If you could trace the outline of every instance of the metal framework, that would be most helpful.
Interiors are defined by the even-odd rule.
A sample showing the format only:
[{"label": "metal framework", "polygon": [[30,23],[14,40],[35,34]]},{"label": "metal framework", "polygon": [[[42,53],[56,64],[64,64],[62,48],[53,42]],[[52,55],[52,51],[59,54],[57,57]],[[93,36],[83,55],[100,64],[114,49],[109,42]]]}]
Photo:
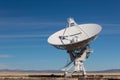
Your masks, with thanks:
[{"label": "metal framework", "polygon": [[85,76],[86,72],[83,62],[89,57],[89,55],[92,51],[89,46],[91,42],[95,39],[96,39],[97,36],[101,30],[102,29],[100,25],[96,24],[85,24],[79,25],[73,20],[75,19],[69,18],[68,20],[68,24],[65,29],[63,29],[55,33],[48,38],[48,42],[52,45],[59,49],[64,50],[66,50],[69,55],[71,60],[62,70],[65,71],[65,75],[67,75],[67,73],[73,66],[74,68],[73,74],[75,72],[82,72],[83,76],[84,74]]},{"label": "metal framework", "polygon": [[[92,51],[89,46],[87,46],[81,50],[77,50],[67,51],[67,52],[70,56],[71,62],[66,65],[62,70],[63,70],[65,71],[65,75],[67,75],[67,73],[74,65],[74,69],[73,73],[76,72],[82,72],[83,75],[86,75],[86,71],[83,63],[89,56],[89,55]],[[73,65],[70,64],[74,63],[73,64]],[[71,65],[71,66],[70,67],[70,65]]]}]

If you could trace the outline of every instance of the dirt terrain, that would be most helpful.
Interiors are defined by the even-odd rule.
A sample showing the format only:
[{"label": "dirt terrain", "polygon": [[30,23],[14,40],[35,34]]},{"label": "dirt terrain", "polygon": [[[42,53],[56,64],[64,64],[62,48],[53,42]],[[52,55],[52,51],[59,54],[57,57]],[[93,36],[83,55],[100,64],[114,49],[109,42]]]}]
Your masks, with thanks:
[{"label": "dirt terrain", "polygon": [[64,77],[64,73],[35,73],[21,72],[0,72],[0,80],[120,80],[120,73],[89,73],[85,76],[83,76],[80,74],[76,73],[72,75],[72,76],[68,74],[68,76]]}]

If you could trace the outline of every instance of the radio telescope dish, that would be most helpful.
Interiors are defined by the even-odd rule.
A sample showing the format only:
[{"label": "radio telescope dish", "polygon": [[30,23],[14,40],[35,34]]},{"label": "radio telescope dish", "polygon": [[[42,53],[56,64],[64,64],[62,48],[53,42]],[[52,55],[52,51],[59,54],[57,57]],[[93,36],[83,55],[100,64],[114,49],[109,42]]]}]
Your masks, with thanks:
[{"label": "radio telescope dish", "polygon": [[73,18],[69,18],[68,21],[68,26],[66,28],[59,31],[58,31],[52,35],[48,38],[48,43],[54,46],[59,49],[66,50],[67,52],[68,53],[69,53],[71,61],[71,62],[67,64],[63,70],[67,71],[71,68],[68,68],[69,65],[73,62],[74,62],[74,71],[78,71],[76,72],[82,71],[84,76],[86,73],[83,65],[83,61],[85,61],[88,56],[89,53],[92,52],[92,51],[89,46],[91,42],[92,41],[93,41],[100,32],[102,28],[101,27],[100,25],[96,24],[82,24],[78,25],[74,20]]}]

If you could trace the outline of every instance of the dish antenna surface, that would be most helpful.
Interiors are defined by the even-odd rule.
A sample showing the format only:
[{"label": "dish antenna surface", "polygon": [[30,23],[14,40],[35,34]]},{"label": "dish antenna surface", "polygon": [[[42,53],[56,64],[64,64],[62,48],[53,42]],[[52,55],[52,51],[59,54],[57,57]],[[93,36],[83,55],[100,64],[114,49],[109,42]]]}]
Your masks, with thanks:
[{"label": "dish antenna surface", "polygon": [[[86,73],[83,63],[88,57],[90,55],[88,54],[92,52],[92,51],[89,46],[92,41],[97,37],[101,30],[102,29],[100,25],[96,24],[83,24],[79,25],[75,22],[73,18],[69,18],[68,21],[68,26],[66,28],[56,32],[57,33],[52,34],[48,39],[48,43],[54,46],[59,49],[66,50],[67,52],[68,53],[69,53],[71,61],[72,62],[70,62],[61,70],[64,70],[66,72],[71,69],[72,66],[74,66],[74,71],[72,72],[82,72],[84,76]],[[70,65],[73,63],[73,64],[71,67]]]}]

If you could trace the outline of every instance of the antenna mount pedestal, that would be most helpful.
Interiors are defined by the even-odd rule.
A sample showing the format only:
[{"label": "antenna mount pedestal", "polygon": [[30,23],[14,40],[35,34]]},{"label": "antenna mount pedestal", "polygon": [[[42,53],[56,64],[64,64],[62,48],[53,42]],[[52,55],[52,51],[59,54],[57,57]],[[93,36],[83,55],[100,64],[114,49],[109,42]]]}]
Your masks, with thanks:
[{"label": "antenna mount pedestal", "polygon": [[[73,67],[69,65],[73,62],[74,62],[74,66],[73,64],[74,68],[74,70],[72,74],[75,72],[82,72],[83,76],[86,75],[86,70],[85,70],[83,62],[89,57],[89,53],[93,51],[87,46],[85,48],[81,50],[77,50],[67,51],[69,53],[71,61],[71,63],[69,63],[65,66],[63,70],[66,72],[70,70],[70,69]],[[67,75],[66,73],[65,75]]]},{"label": "antenna mount pedestal", "polygon": [[65,71],[65,75],[66,75],[68,70],[70,70],[74,65],[74,71],[72,72],[82,72],[84,76],[86,73],[85,69],[83,63],[87,58],[88,58],[89,54],[91,51],[89,47],[90,43],[96,38],[102,29],[100,25],[96,24],[80,24],[80,25],[75,22],[73,18],[69,18],[68,20],[68,24],[67,27],[58,31],[53,34],[48,38],[48,42],[55,47],[62,50],[66,50],[67,52],[70,56],[71,61],[61,70]]}]

